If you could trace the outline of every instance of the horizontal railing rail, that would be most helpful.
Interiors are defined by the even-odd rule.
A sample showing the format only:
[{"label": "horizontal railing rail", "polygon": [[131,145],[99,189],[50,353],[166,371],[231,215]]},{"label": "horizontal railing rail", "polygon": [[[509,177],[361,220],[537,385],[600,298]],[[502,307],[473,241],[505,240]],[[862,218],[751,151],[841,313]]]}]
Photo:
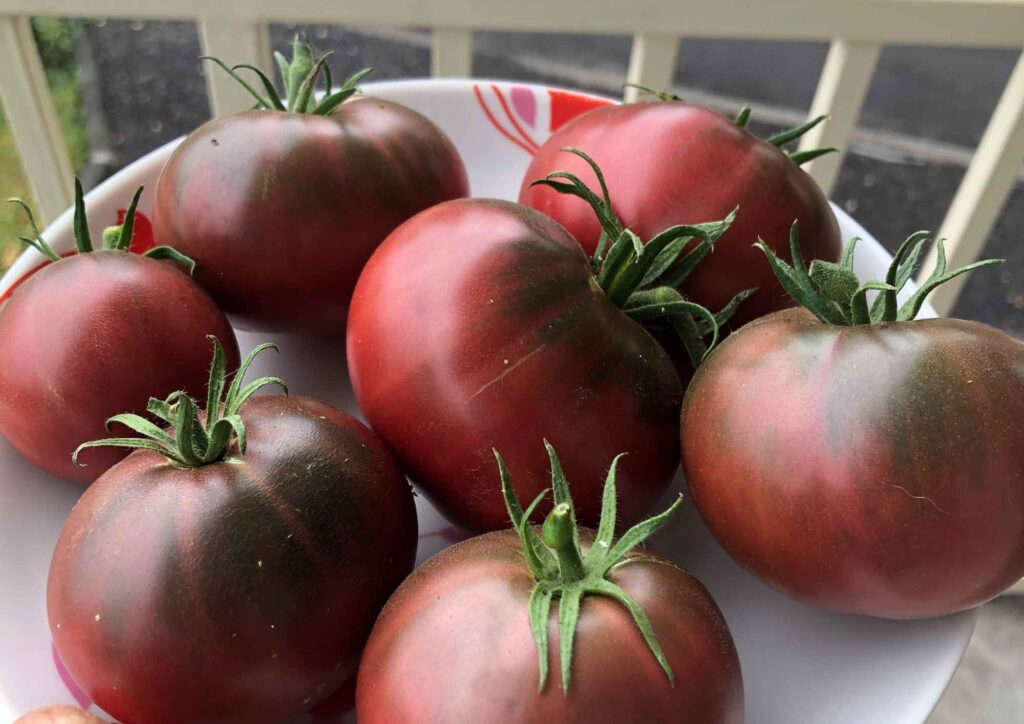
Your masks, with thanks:
[{"label": "horizontal railing rail", "polygon": [[[786,0],[756,4],[743,0],[637,0],[627,3],[596,3],[592,0],[474,0],[368,0],[364,2],[325,2],[321,0],[220,0],[131,0],[0,0],[0,97],[42,216],[50,220],[71,204],[70,165],[28,19],[35,16],[192,20],[198,22],[203,52],[270,70],[269,22],[432,28],[431,72],[440,78],[471,75],[474,30],[634,34],[626,81],[661,89],[671,87],[681,37],[714,37],[829,41],[831,45],[809,113],[830,118],[803,138],[801,148],[826,145],[845,149],[853,132],[882,48],[887,44],[1024,48],[1024,0]],[[1024,57],[1022,53],[938,233],[946,239],[950,265],[966,264],[977,257],[1013,186],[1024,157]],[[247,107],[250,100],[224,74],[207,74],[211,112],[221,114]],[[843,155],[832,153],[805,166],[827,194],[832,189]],[[950,311],[962,283],[962,277],[938,289],[931,299],[941,314]],[[922,278],[929,274],[936,261],[934,249],[919,272]],[[635,92],[628,89],[625,100],[635,100]]]}]

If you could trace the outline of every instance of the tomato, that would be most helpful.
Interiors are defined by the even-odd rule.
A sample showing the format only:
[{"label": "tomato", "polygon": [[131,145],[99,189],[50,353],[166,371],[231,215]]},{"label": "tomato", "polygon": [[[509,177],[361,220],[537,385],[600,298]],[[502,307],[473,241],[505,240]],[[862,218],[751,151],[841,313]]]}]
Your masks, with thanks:
[{"label": "tomato", "polygon": [[519,201],[555,218],[590,252],[597,245],[600,229],[584,202],[533,182],[555,171],[569,171],[591,185],[596,176],[581,159],[561,152],[564,147],[577,147],[591,156],[605,171],[614,209],[624,225],[645,239],[671,224],[690,224],[721,218],[738,206],[738,218],[715,245],[715,251],[679,286],[685,297],[711,309],[719,309],[743,289],[759,289],[736,311],[734,326],[793,304],[751,245],[760,238],[779,254],[787,254],[787,232],[794,219],[799,219],[808,257],[835,261],[842,246],[837,222],[824,194],[798,164],[815,154],[788,156],[776,146],[794,138],[813,124],[762,141],[745,129],[745,117],[736,122],[699,105],[672,100],[659,102],[609,106],[588,111],[566,124],[548,139],[534,157],[523,180]]},{"label": "tomato", "polygon": [[[637,259],[627,233],[617,241],[597,276],[581,246],[556,222],[528,208],[506,201],[473,199],[448,202],[424,211],[395,230],[369,260],[353,296],[347,335],[349,371],[358,402],[371,426],[396,453],[407,471],[445,516],[459,525],[475,531],[500,529],[508,522],[501,497],[491,484],[490,448],[503,449],[523,496],[532,496],[545,487],[547,461],[536,442],[546,436],[561,448],[568,472],[582,486],[576,491],[581,519],[592,524],[599,513],[600,489],[595,483],[612,460],[602,450],[621,448],[632,454],[623,467],[621,513],[627,523],[637,522],[663,493],[678,465],[677,424],[683,389],[667,355],[637,320],[653,308],[693,308],[683,300],[660,305],[633,301],[657,290],[633,290],[655,249],[681,230],[668,230],[647,245],[653,252]],[[687,236],[704,232],[685,226]]]},{"label": "tomato", "polygon": [[22,456],[48,473],[87,485],[126,454],[114,449],[89,451],[82,457],[87,467],[73,465],[71,455],[79,444],[105,434],[104,420],[124,409],[144,413],[150,393],[164,395],[181,388],[198,395],[204,387],[209,364],[207,335],[214,335],[224,344],[230,364],[238,365],[237,343],[227,320],[210,296],[178,268],[157,260],[167,257],[190,265],[190,260],[165,247],[148,251],[145,255],[126,252],[134,230],[134,213],[141,188],[134,198],[124,225],[106,230],[103,249],[92,250],[80,185],[77,181],[75,228],[77,253],[60,259],[43,241],[30,216],[34,237],[25,239],[51,261],[27,278],[0,307],[0,433]]},{"label": "tomato", "polygon": [[[365,261],[391,230],[419,211],[440,202],[469,194],[464,164],[447,136],[428,119],[403,105],[365,95],[350,99],[360,72],[338,93],[311,109],[312,102],[297,100],[302,88],[291,87],[288,109],[277,96],[259,99],[265,108],[214,119],[188,136],[172,155],[159,178],[153,221],[156,242],[173,245],[197,261],[196,277],[241,329],[321,335],[342,334],[351,293]],[[304,78],[311,84],[322,66],[322,57]],[[296,63],[308,58],[308,49],[296,43]]]},{"label": "tomato", "polygon": [[[47,592],[48,616],[57,651],[77,682],[99,706],[125,724],[197,721],[278,721],[311,709],[354,676],[360,653],[379,609],[414,564],[418,527],[411,491],[392,456],[366,427],[340,410],[313,399],[275,395],[245,398],[272,378],[262,378],[243,387],[236,382],[223,394],[225,366],[218,348],[211,375],[209,414],[200,416],[195,403],[181,393],[151,404],[151,410],[173,425],[170,434],[131,415],[116,418],[147,437],[94,442],[142,447],[103,475],[76,504],[60,536],[51,563]],[[234,378],[240,381],[257,347]]]},{"label": "tomato", "polygon": [[54,705],[36,709],[18,718],[14,724],[104,724],[103,720],[88,713],[77,707],[68,705]]},{"label": "tomato", "polygon": [[[731,556],[767,583],[804,602],[827,609],[893,618],[938,616],[982,604],[1024,575],[1024,344],[983,324],[953,319],[913,320],[928,290],[961,270],[947,274],[943,258],[933,279],[897,312],[894,292],[908,279],[921,245],[912,237],[899,253],[884,284],[860,285],[852,273],[852,251],[842,266],[813,265],[809,277],[800,259],[792,268],[773,258],[772,263],[801,282],[791,285],[794,296],[813,309],[788,310],[764,317],[733,334],[699,369],[687,394],[682,416],[683,464],[693,499],[710,530]],[[869,310],[863,292],[881,286],[880,298]]]},{"label": "tomato", "polygon": [[565,481],[552,451],[556,507],[545,522],[542,535],[528,524],[502,468],[503,485],[511,501],[509,512],[515,529],[488,533],[445,549],[414,572],[392,596],[376,622],[361,663],[357,683],[357,717],[360,724],[470,722],[615,722],[742,722],[744,706],[740,662],[726,623],[710,595],[697,579],[668,561],[634,546],[667,522],[680,503],[614,541],[615,463],[609,473],[605,514],[599,531],[577,531]]}]

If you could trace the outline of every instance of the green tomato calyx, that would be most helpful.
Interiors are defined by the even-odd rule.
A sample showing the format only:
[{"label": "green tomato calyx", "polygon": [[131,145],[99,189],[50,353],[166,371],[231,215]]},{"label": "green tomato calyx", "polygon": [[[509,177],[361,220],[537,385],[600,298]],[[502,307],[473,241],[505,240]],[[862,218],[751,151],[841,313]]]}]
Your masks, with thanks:
[{"label": "green tomato calyx", "polygon": [[[365,68],[350,75],[338,90],[334,90],[330,69],[326,62],[331,52],[317,56],[312,46],[299,33],[294,37],[292,58],[289,62],[279,51],[274,54],[284,85],[284,97],[280,94],[266,74],[257,67],[246,64],[238,64],[229,67],[220,59],[210,56],[200,57],[214,63],[224,70],[246,90],[256,100],[255,109],[261,109],[303,114],[328,115],[338,106],[358,92],[358,84],[373,68]],[[260,93],[239,75],[238,71],[244,69],[255,74],[263,87],[265,93]],[[323,98],[316,100],[316,84],[323,79]]]},{"label": "green tomato calyx", "polygon": [[[135,193],[127,209],[122,224],[105,228],[103,235],[103,250],[129,252],[134,232],[137,206],[144,187],[140,186]],[[94,250],[88,226],[85,208],[83,187],[77,175],[74,180],[75,194],[73,229],[76,250],[78,254],[88,253]],[[22,198],[12,197],[7,202],[20,206],[26,216],[31,236],[19,236],[20,240],[44,256],[51,262],[58,262],[62,259],[43,238],[30,207]],[[142,255],[156,259],[168,259],[185,266],[190,275],[194,272],[195,262],[187,256],[168,246],[160,246],[148,250]]]},{"label": "green tomato calyx", "polygon": [[755,289],[742,290],[719,312],[713,313],[706,308],[685,298],[677,289],[713,249],[715,242],[726,232],[736,216],[736,209],[724,219],[696,225],[677,225],[664,230],[645,243],[630,229],[625,228],[614,212],[603,172],[592,158],[578,148],[566,147],[563,151],[576,155],[587,163],[596,176],[601,192],[599,197],[575,174],[560,171],[551,173],[530,185],[545,185],[560,193],[576,196],[590,205],[603,230],[591,260],[597,282],[608,298],[634,320],[653,331],[667,331],[679,337],[694,367],[698,366],[718,342],[720,327],[728,321],[739,306]]},{"label": "green tomato calyx", "polygon": [[545,440],[552,471],[552,488],[555,504],[539,531],[528,520],[548,493],[543,491],[524,511],[512,486],[509,474],[501,455],[495,450],[507,511],[522,543],[526,563],[536,582],[529,600],[529,620],[539,659],[539,691],[544,692],[548,676],[548,622],[552,600],[559,599],[559,651],[563,694],[568,694],[575,633],[583,599],[586,595],[601,595],[615,600],[628,610],[653,655],[670,681],[674,684],[674,675],[643,609],[627,592],[606,577],[633,549],[665,526],[681,505],[682,495],[663,513],[636,524],[615,541],[614,534],[616,519],[616,470],[623,453],[615,457],[608,472],[603,493],[601,518],[593,543],[585,554],[581,551],[579,531],[567,482],[554,448]]},{"label": "green tomato calyx", "polygon": [[199,403],[183,391],[172,392],[165,400],[150,397],[146,411],[168,425],[166,429],[137,414],[128,413],[116,415],[107,420],[108,431],[114,423],[122,424],[143,437],[108,438],[84,443],[75,450],[71,459],[78,465],[78,456],[83,449],[104,446],[151,450],[159,453],[177,465],[184,467],[200,467],[223,460],[230,447],[233,438],[237,439],[239,455],[244,455],[246,448],[246,429],[239,410],[243,403],[261,388],[271,384],[279,385],[287,395],[287,388],[281,378],[265,376],[260,377],[243,386],[242,381],[251,363],[260,352],[268,348],[277,349],[274,344],[264,343],[254,348],[244,360],[228,385],[225,355],[219,340],[210,334],[214,350],[208,386],[208,395],[205,411],[201,410]]},{"label": "green tomato calyx", "polygon": [[[790,229],[790,249],[792,265],[780,258],[761,239],[753,245],[764,253],[781,285],[790,296],[824,323],[842,326],[849,326],[912,320],[916,318],[928,294],[940,285],[970,270],[1004,261],[1000,259],[982,260],[948,272],[943,239],[937,240],[937,262],[931,276],[899,307],[896,297],[910,279],[930,232],[920,230],[909,236],[899,248],[893,258],[884,281],[875,280],[862,283],[854,271],[854,260],[857,238],[851,239],[839,263],[815,260],[807,268],[799,245],[798,226],[795,220]],[[868,291],[879,292],[869,308],[867,300]]]}]

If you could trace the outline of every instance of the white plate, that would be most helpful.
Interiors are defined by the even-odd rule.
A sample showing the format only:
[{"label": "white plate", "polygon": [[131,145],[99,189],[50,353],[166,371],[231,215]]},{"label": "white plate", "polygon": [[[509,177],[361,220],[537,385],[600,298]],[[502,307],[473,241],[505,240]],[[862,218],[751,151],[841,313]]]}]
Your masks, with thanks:
[{"label": "white plate", "polygon": [[[928,621],[896,622],[816,611],[775,593],[736,566],[710,537],[691,504],[652,545],[696,573],[706,584],[725,613],[742,659],[748,722],[836,724],[843,722],[919,723],[925,720],[949,681],[970,638],[976,617],[973,611]],[[51,552],[62,524],[82,489],[37,472],[0,439],[0,721],[8,721],[37,706],[61,702],[91,703],[59,672],[53,656],[45,609],[45,584]],[[595,97],[541,86],[461,80],[420,81],[367,84],[367,91],[406,104],[430,117],[450,135],[466,162],[474,195],[515,199],[530,157],[527,149],[550,136],[552,126],[599,100]],[[257,361],[254,372],[279,374],[295,393],[313,395],[359,414],[346,376],[343,341],[281,337],[281,356],[265,355]],[[157,176],[177,140],[147,155],[100,186],[87,197],[93,237],[112,222],[140,183],[147,185],[139,209],[150,211]],[[889,257],[882,247],[841,210],[836,209],[844,237],[862,236],[856,265],[860,274],[882,279]],[[452,531],[427,502],[418,497],[421,533],[419,561],[453,541]],[[47,229],[45,236],[58,252],[72,249],[70,210]],[[42,259],[35,251],[26,252],[0,282],[0,293]],[[242,332],[238,337],[243,352],[267,338]],[[678,474],[673,489],[683,487]]]}]

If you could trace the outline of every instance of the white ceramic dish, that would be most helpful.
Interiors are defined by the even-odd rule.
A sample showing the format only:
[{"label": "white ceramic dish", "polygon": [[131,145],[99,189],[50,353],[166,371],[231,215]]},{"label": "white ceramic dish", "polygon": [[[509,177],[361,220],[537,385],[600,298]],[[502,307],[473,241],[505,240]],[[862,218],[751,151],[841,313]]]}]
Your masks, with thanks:
[{"label": "white ceramic dish", "polygon": [[[685,510],[653,543],[654,548],[695,572],[706,583],[726,615],[741,656],[749,722],[833,724],[875,722],[918,724],[925,720],[952,676],[974,628],[973,611],[929,621],[897,622],[820,612],[782,597],[737,567],[710,537],[691,504]],[[82,489],[37,472],[0,439],[0,722],[10,721],[34,707],[59,702],[91,704],[55,663],[45,612],[45,583],[52,549],[62,524]],[[430,117],[448,133],[466,161],[474,195],[515,199],[534,144],[544,141],[555,126],[602,99],[547,87],[484,81],[448,80],[395,82],[368,85],[365,90],[408,105]],[[282,355],[266,355],[257,360],[255,373],[282,375],[295,393],[314,395],[359,415],[346,375],[343,340],[278,339]],[[87,196],[93,238],[111,223],[139,184],[147,185],[139,209],[148,214],[158,173],[177,142],[173,142],[138,160]],[[890,257],[853,219],[836,209],[845,238],[862,237],[857,260],[858,273],[881,279]],[[458,537],[423,498],[418,498],[421,536],[418,560],[422,561]],[[72,249],[70,210],[48,228],[44,236],[59,252]],[[42,259],[33,250],[23,255],[0,282],[0,294]],[[264,336],[241,333],[238,338],[243,351],[265,340]],[[677,476],[672,490],[682,490],[682,476]]]}]

